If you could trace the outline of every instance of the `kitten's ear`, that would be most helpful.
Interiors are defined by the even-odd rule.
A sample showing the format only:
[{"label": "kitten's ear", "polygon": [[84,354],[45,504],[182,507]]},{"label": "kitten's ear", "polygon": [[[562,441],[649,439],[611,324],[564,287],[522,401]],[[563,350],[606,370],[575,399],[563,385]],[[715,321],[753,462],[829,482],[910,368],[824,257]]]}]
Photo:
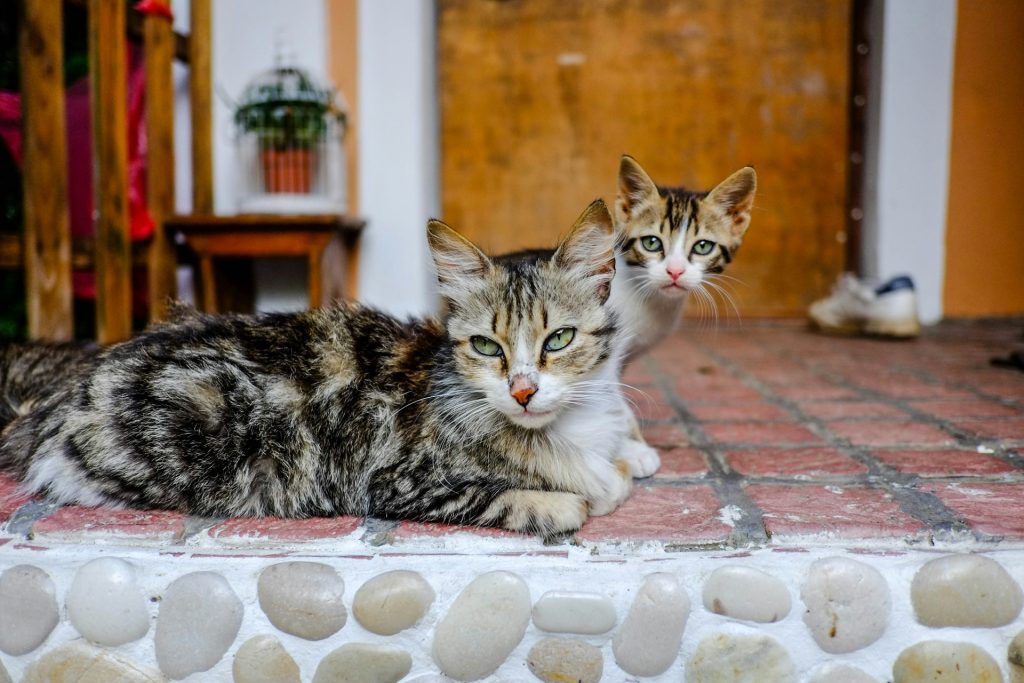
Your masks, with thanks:
[{"label": "kitten's ear", "polygon": [[621,224],[627,221],[642,207],[658,195],[657,186],[634,158],[624,154],[620,162],[618,181],[618,192],[615,203],[616,217]]},{"label": "kitten's ear", "polygon": [[736,239],[742,238],[750,224],[752,207],[756,190],[756,174],[753,167],[747,166],[734,173],[713,189],[705,199],[704,203],[710,203],[718,207],[720,211],[731,219],[730,229],[732,237]]},{"label": "kitten's ear", "polygon": [[454,298],[472,288],[474,281],[481,280],[492,267],[490,260],[478,247],[444,223],[435,219],[428,221],[427,230],[428,241],[435,265],[442,295],[450,298]]},{"label": "kitten's ear", "polygon": [[574,272],[580,279],[588,282],[596,291],[602,303],[606,301],[610,293],[610,285],[615,273],[615,250],[616,236],[611,217],[604,200],[599,199],[592,202],[579,217],[568,235],[559,246],[552,259],[557,266]]}]

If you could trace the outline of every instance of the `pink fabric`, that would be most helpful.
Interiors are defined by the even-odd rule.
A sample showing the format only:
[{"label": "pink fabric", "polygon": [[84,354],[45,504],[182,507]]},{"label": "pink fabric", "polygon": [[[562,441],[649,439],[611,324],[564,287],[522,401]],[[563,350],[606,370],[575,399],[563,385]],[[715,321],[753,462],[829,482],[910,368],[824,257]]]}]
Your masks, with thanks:
[{"label": "pink fabric", "polygon": [[[91,237],[95,234],[92,165],[92,141],[89,78],[84,78],[65,89],[67,144],[68,195],[71,233],[73,238]],[[144,240],[153,234],[154,222],[146,207],[145,187],[146,177],[146,142],[143,122],[144,110],[144,68],[141,51],[129,44],[127,53],[128,200],[130,221],[130,236],[133,241]],[[23,164],[21,98],[18,93],[0,91],[0,137],[19,165]],[[71,275],[74,295],[80,298],[96,298],[95,274],[90,271],[76,271]],[[136,311],[144,310],[146,299],[146,277],[134,273],[133,297]]]}]

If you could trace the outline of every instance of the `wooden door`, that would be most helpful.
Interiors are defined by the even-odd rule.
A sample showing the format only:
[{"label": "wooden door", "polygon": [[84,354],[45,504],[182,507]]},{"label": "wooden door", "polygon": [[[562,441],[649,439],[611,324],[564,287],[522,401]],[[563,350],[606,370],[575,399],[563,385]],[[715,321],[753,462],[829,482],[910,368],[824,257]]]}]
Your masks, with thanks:
[{"label": "wooden door", "polygon": [[742,251],[729,272],[746,283],[734,289],[744,315],[802,315],[808,303],[826,291],[843,267],[850,0],[439,0],[439,67],[442,126],[442,194],[444,218],[492,253],[553,244],[594,197],[614,198],[619,155],[633,154],[658,183],[707,189],[743,165],[754,164],[760,180],[752,224]]}]

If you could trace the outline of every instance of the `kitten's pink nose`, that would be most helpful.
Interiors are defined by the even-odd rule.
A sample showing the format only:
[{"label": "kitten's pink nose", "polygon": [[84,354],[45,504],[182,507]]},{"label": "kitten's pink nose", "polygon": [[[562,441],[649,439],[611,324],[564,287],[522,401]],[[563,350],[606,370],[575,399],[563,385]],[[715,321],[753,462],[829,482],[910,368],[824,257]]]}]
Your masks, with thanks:
[{"label": "kitten's pink nose", "polygon": [[674,283],[685,271],[685,267],[670,266],[665,269]]},{"label": "kitten's pink nose", "polygon": [[526,407],[532,396],[536,393],[538,386],[530,379],[524,375],[519,375],[514,377],[510,387],[510,394],[521,406]]}]

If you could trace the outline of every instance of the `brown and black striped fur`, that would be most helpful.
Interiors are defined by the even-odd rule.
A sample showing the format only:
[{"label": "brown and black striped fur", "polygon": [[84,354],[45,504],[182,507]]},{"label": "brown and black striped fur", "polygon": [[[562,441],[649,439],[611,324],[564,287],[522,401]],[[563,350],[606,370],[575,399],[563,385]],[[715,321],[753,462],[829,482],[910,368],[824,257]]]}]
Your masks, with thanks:
[{"label": "brown and black striped fur", "polygon": [[88,368],[99,352],[99,348],[96,344],[74,343],[51,344],[45,343],[8,343],[0,347],[0,431],[19,414],[25,414],[39,401],[54,393],[63,382],[71,382]]},{"label": "brown and black striped fur", "polygon": [[[355,304],[291,314],[233,315],[187,315],[115,346],[67,361],[75,380],[61,383],[8,425],[0,439],[0,466],[14,472],[28,489],[68,503],[173,509],[203,516],[272,515],[294,517],[346,514],[485,525],[548,534],[578,529],[588,514],[608,513],[628,495],[631,483],[619,453],[629,420],[614,392],[590,391],[617,373],[621,351],[615,315],[605,303],[614,269],[612,224],[603,203],[593,204],[552,258],[510,268],[495,264],[443,224],[432,221],[428,236],[450,312],[447,320],[403,321]],[[513,373],[528,373],[538,388],[530,404],[537,414],[509,399]],[[574,328],[573,342],[559,351],[545,351],[552,329]],[[477,334],[493,338],[503,351],[501,357],[481,355],[470,341]]]}]

